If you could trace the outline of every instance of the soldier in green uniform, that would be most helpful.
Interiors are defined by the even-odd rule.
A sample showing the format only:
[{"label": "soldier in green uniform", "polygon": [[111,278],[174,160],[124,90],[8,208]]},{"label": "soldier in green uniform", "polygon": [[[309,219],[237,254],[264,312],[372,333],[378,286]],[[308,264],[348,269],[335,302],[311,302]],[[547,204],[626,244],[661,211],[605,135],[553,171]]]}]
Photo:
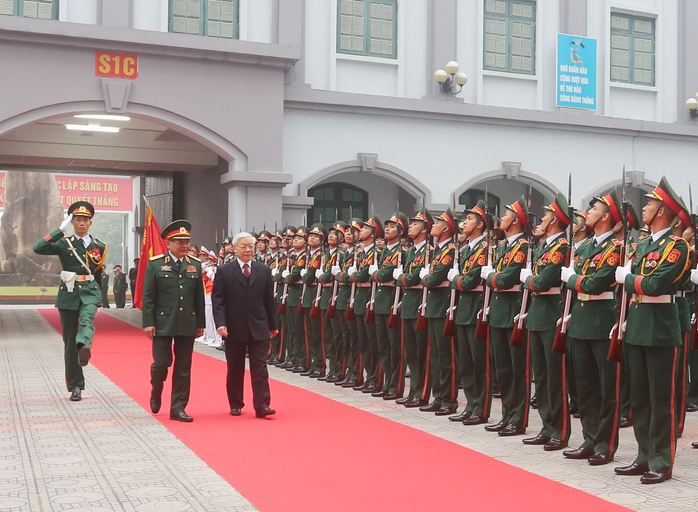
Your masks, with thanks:
[{"label": "soldier in green uniform", "polygon": [[396,212],[386,220],[384,229],[386,242],[386,247],[383,251],[377,265],[372,270],[372,280],[378,284],[375,301],[375,317],[378,346],[378,357],[383,371],[383,387],[372,395],[387,400],[395,400],[403,397],[405,379],[404,372],[405,366],[403,357],[404,349],[402,342],[400,324],[396,321],[394,327],[390,326],[391,311],[393,307],[396,289],[393,273],[401,261],[402,250],[399,236],[407,231],[407,218],[402,212]]},{"label": "soldier in green uniform", "polygon": [[113,287],[115,302],[117,308],[125,308],[126,295],[127,285],[126,280],[126,276],[122,269],[122,265],[114,265],[114,283]]},{"label": "soldier in green uniform", "polygon": [[[64,346],[64,357],[66,384],[71,401],[80,401],[85,384],[82,366],[87,365],[91,356],[91,349],[94,332],[93,320],[101,303],[101,294],[100,285],[96,280],[101,274],[107,252],[106,244],[88,234],[94,214],[94,207],[84,200],[69,205],[68,215],[58,228],[36,242],[33,248],[34,252],[41,255],[58,255],[62,266],[61,279],[55,305],[59,310],[61,321]],[[66,238],[66,231],[72,223],[74,234]]]},{"label": "soldier in green uniform", "polygon": [[203,280],[200,260],[187,255],[191,237],[191,224],[185,220],[176,220],[164,228],[160,236],[167,242],[168,253],[151,257],[147,267],[143,287],[142,317],[143,329],[152,342],[153,363],[151,367],[151,389],[150,406],[154,415],[160,411],[163,387],[169,368],[173,363],[173,344],[174,348],[174,366],[172,376],[172,388],[170,412],[170,419],[189,423],[194,419],[184,411],[189,401],[192,356],[195,337],[202,336],[206,325]]},{"label": "soldier in green uniform", "polygon": [[286,306],[288,299],[288,290],[289,286],[284,276],[284,271],[289,271],[290,267],[295,251],[293,248],[293,237],[298,229],[293,226],[286,226],[283,231],[283,236],[281,240],[281,248],[283,252],[282,260],[278,267],[278,272],[273,276],[279,283],[277,290],[277,301],[280,303],[279,310],[282,322],[282,336],[280,344],[279,360],[282,362],[278,366],[291,372],[295,366],[295,362],[291,359],[290,354],[292,349],[294,337],[291,320],[291,313]]},{"label": "soldier in green uniform", "polygon": [[290,257],[290,264],[289,269],[282,272],[282,276],[288,286],[288,295],[286,305],[286,316],[291,336],[289,342],[288,353],[290,361],[294,363],[294,367],[289,370],[295,373],[302,373],[309,369],[309,357],[307,344],[304,312],[299,311],[298,307],[301,302],[303,287],[301,276],[301,270],[305,268],[307,263],[307,253],[306,246],[308,235],[308,228],[304,226],[299,226],[294,235],[292,241],[294,252]]},{"label": "soldier in green uniform", "polygon": [[[281,273],[279,269],[285,267],[285,256],[280,246],[283,235],[282,231],[277,230],[270,236],[269,243],[269,258],[267,263],[270,268],[274,285],[274,290],[275,299],[278,309],[278,305],[283,287],[279,283]],[[281,326],[278,332],[270,341],[270,349],[269,353],[268,364],[276,366],[283,362],[282,357],[283,346],[282,348],[283,327],[282,316],[277,312],[277,326]]]},{"label": "soldier in green uniform", "polygon": [[316,313],[313,314],[314,303],[318,294],[318,280],[324,261],[323,245],[327,239],[328,231],[322,224],[316,223],[310,227],[308,239],[309,259],[306,267],[301,270],[304,292],[300,302],[304,310],[308,352],[309,366],[306,372],[300,374],[312,378],[326,377],[326,353],[323,335],[322,320],[320,315],[319,302],[316,306]]},{"label": "soldier in green uniform", "polygon": [[428,360],[429,349],[428,332],[416,329],[423,292],[423,286],[419,277],[421,270],[425,267],[427,252],[431,250],[427,239],[435,222],[427,208],[423,208],[412,217],[408,229],[408,235],[413,240],[413,244],[406,253],[404,264],[394,270],[393,277],[402,290],[402,305],[400,313],[405,350],[405,359],[410,372],[410,388],[408,396],[395,401],[409,408],[420,407],[428,404],[431,393],[431,381]]},{"label": "soldier in green uniform", "polygon": [[257,240],[256,245],[255,261],[257,261],[264,264],[269,265],[271,256],[269,248],[269,243],[272,237],[271,233],[266,230],[261,230],[256,239]]},{"label": "soldier in green uniform", "polygon": [[422,283],[428,290],[425,315],[428,321],[428,331],[430,350],[430,370],[432,377],[433,400],[430,404],[420,407],[420,411],[433,412],[439,416],[453,414],[457,408],[457,393],[458,389],[456,363],[454,355],[455,349],[453,337],[443,335],[450,295],[450,284],[447,277],[454,263],[456,249],[453,238],[457,231],[453,213],[449,207],[444,213],[435,217],[436,221],[431,231],[434,241],[434,251],[429,268],[424,268],[419,272]]},{"label": "soldier in green uniform", "polygon": [[367,393],[375,393],[382,385],[382,378],[378,354],[375,323],[366,322],[366,312],[371,293],[371,287],[369,267],[377,263],[379,254],[375,246],[375,238],[383,236],[383,228],[378,216],[374,216],[363,223],[359,235],[362,245],[361,250],[357,255],[356,266],[349,269],[348,273],[352,281],[356,286],[354,311],[361,351],[361,357],[366,376],[363,386],[356,385],[354,389]]},{"label": "soldier in green uniform", "polygon": [[650,484],[659,483],[671,478],[675,454],[676,438],[676,422],[673,390],[681,340],[681,334],[675,295],[678,289],[678,282],[689,264],[687,243],[683,238],[674,236],[671,230],[672,221],[685,210],[680,201],[664,176],[658,186],[646,196],[649,200],[642,212],[643,220],[651,229],[652,235],[639,243],[632,261],[616,270],[616,281],[624,286],[632,297],[628,310],[627,328],[623,349],[627,354],[629,365],[631,405],[633,411],[635,436],[638,443],[638,455],[631,465],[614,468],[618,475],[642,475],[641,483]]},{"label": "soldier in green uniform", "polygon": [[451,287],[459,291],[455,320],[456,328],[458,376],[466,399],[466,407],[461,414],[449,417],[450,421],[461,421],[465,425],[476,425],[486,423],[490,414],[492,399],[490,385],[490,355],[489,339],[476,339],[477,313],[482,307],[483,300],[482,296],[483,288],[480,268],[487,263],[487,252],[490,246],[484,235],[486,216],[486,206],[484,200],[480,200],[473,208],[466,210],[466,217],[462,224],[462,232],[468,241],[461,251],[459,270],[451,269],[447,278],[452,282]]},{"label": "soldier in green uniform", "polygon": [[610,193],[593,198],[586,219],[586,226],[593,230],[594,236],[586,240],[575,250],[575,263],[562,269],[561,278],[576,294],[571,311],[571,318],[562,320],[569,323],[567,344],[571,347],[577,384],[578,402],[581,419],[583,442],[579,448],[563,452],[564,456],[571,459],[587,459],[590,465],[604,465],[612,460],[618,447],[620,395],[619,387],[620,373],[620,364],[607,359],[610,341],[608,335],[616,320],[615,271],[620,261],[622,243],[613,237],[613,228],[621,219],[621,203],[614,188]]},{"label": "soldier in green uniform", "polygon": [[344,233],[347,227],[346,223],[342,221],[337,221],[328,232],[327,238],[328,244],[323,269],[318,278],[322,285],[322,290],[320,302],[321,316],[323,323],[323,333],[327,357],[329,365],[328,374],[324,377],[319,377],[318,380],[325,380],[330,383],[335,383],[342,380],[346,367],[346,357],[344,343],[344,338],[348,339],[349,333],[342,330],[346,328],[346,324],[342,324],[336,310],[337,303],[338,285],[332,274],[332,268],[338,266],[341,254],[339,246],[344,240]]},{"label": "soldier in green uniform", "polygon": [[343,335],[343,345],[345,350],[346,366],[346,372],[343,378],[334,384],[347,388],[353,388],[357,386],[363,386],[364,382],[358,328],[353,309],[352,300],[356,285],[352,281],[350,271],[355,271],[358,259],[356,244],[363,221],[357,218],[352,218],[344,234],[347,249],[341,256],[337,266],[333,267],[331,271],[339,285],[336,309]]},{"label": "soldier in green uniform", "polygon": [[504,233],[506,238],[498,249],[494,266],[486,265],[481,268],[481,276],[492,290],[488,321],[490,342],[496,364],[497,382],[501,391],[502,411],[502,420],[496,424],[488,425],[484,429],[506,436],[520,435],[525,433],[528,423],[530,388],[530,368],[528,354],[528,344],[525,338],[521,347],[511,347],[509,343],[514,325],[514,317],[520,313],[520,271],[526,265],[528,242],[524,236],[524,228],[529,225],[527,202],[523,196],[515,202],[506,206],[506,211],[501,220],[500,228]]},{"label": "soldier in green uniform", "polygon": [[563,234],[572,221],[568,216],[569,207],[564,195],[558,193],[556,199],[546,207],[546,212],[541,221],[539,228],[544,234],[541,243],[535,251],[532,269],[525,268],[520,271],[520,280],[525,288],[531,292],[531,300],[526,322],[535,376],[536,392],[538,409],[543,425],[538,435],[522,440],[525,445],[544,445],[544,450],[549,451],[559,450],[567,446],[571,434],[567,387],[565,372],[565,354],[552,351],[556,330],[556,324],[561,312],[561,289],[560,272],[565,263],[570,244]]}]

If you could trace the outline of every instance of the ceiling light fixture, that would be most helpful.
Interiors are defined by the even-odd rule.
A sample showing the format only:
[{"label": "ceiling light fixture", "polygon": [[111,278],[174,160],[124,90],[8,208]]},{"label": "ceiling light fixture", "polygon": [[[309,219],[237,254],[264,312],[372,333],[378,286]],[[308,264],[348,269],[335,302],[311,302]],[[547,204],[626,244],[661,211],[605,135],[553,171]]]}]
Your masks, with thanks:
[{"label": "ceiling light fixture", "polygon": [[68,124],[64,126],[69,130],[80,131],[105,132],[110,133],[118,133],[120,130],[120,128],[107,126],[91,125]]},{"label": "ceiling light fixture", "polygon": [[74,115],[73,118],[84,119],[104,120],[119,121],[130,121],[131,118],[127,116],[116,115],[102,114],[82,114],[80,115]]}]

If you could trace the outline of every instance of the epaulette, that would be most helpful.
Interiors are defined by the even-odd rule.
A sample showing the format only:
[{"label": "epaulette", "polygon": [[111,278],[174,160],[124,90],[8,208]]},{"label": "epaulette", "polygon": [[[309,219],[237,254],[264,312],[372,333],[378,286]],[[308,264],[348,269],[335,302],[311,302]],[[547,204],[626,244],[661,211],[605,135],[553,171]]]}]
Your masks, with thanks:
[{"label": "epaulette", "polygon": [[198,258],[194,256],[189,256],[189,258],[199,262],[200,262],[202,261]]},{"label": "epaulette", "polygon": [[670,238],[675,241],[685,241],[685,239],[679,236],[675,235],[671,234],[673,235],[670,235]]},{"label": "epaulette", "polygon": [[623,245],[623,241],[613,238],[612,240],[615,246],[622,247]]},{"label": "epaulette", "polygon": [[149,261],[153,261],[159,259],[159,258],[163,258],[165,256],[164,252],[163,254],[155,255],[149,258]]},{"label": "epaulette", "polygon": [[100,243],[106,247],[106,243],[99,239],[95,237],[93,237],[93,238],[95,242],[99,242]]}]

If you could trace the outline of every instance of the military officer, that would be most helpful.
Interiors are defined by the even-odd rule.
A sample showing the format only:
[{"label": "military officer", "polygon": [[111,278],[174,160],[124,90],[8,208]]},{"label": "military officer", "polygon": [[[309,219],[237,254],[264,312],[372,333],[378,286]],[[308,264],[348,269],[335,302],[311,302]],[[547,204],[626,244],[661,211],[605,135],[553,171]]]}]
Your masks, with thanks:
[{"label": "military officer", "polygon": [[406,252],[403,266],[395,269],[393,273],[393,277],[402,290],[402,306],[400,312],[405,349],[405,359],[410,372],[410,388],[408,396],[395,401],[409,408],[420,407],[428,404],[431,393],[431,379],[428,362],[429,347],[428,334],[427,330],[417,330],[417,324],[423,292],[423,288],[419,274],[425,266],[427,253],[430,249],[428,238],[434,223],[432,216],[428,209],[423,208],[413,216],[408,227],[408,235],[413,241],[413,246]]},{"label": "military officer", "polygon": [[615,270],[616,281],[624,286],[632,297],[628,310],[627,328],[623,350],[627,352],[629,364],[631,403],[634,419],[634,430],[639,452],[631,465],[614,468],[618,475],[641,475],[641,483],[650,484],[659,483],[671,478],[675,454],[676,434],[675,407],[673,403],[673,389],[679,348],[681,344],[681,333],[675,297],[678,287],[677,283],[689,264],[688,245],[684,239],[673,235],[671,228],[674,218],[684,212],[680,200],[664,176],[658,186],[646,196],[648,201],[642,212],[643,221],[651,228],[652,235],[639,243],[630,263]]},{"label": "military officer", "polygon": [[404,349],[402,342],[400,324],[396,315],[391,323],[391,315],[395,300],[396,287],[393,275],[394,271],[402,261],[402,250],[399,236],[407,231],[407,218],[402,212],[395,212],[385,222],[384,228],[386,247],[382,253],[378,263],[372,271],[372,280],[378,284],[375,302],[375,317],[378,346],[378,357],[383,371],[383,387],[372,395],[387,400],[395,400],[403,397],[405,378],[404,374],[405,366],[403,357]]},{"label": "military officer", "polygon": [[318,278],[322,284],[322,290],[320,302],[321,314],[323,321],[323,333],[329,367],[326,377],[319,377],[318,380],[325,380],[330,383],[336,383],[342,380],[346,367],[346,356],[344,344],[344,339],[349,337],[349,333],[342,330],[346,328],[346,323],[340,323],[340,314],[336,314],[338,283],[332,274],[332,268],[338,265],[342,253],[340,246],[344,239],[344,233],[348,225],[342,221],[337,221],[328,232],[327,240],[328,245],[323,269]]},{"label": "military officer", "polygon": [[308,376],[312,378],[326,377],[326,354],[319,303],[315,303],[320,297],[322,283],[318,280],[325,260],[323,247],[327,239],[328,231],[322,224],[316,223],[310,227],[308,238],[308,245],[309,253],[307,266],[300,271],[304,290],[301,303],[304,310],[308,352],[309,366],[306,372],[301,373],[302,376]]},{"label": "military officer", "polygon": [[461,421],[465,425],[475,425],[487,423],[490,413],[492,399],[490,385],[490,355],[489,339],[476,339],[477,313],[482,307],[483,300],[482,295],[483,288],[481,275],[481,267],[487,264],[489,245],[485,236],[486,206],[484,200],[479,200],[474,207],[466,210],[466,217],[462,224],[462,232],[467,241],[460,254],[460,268],[449,270],[449,279],[452,283],[451,287],[459,291],[459,299],[457,305],[455,321],[456,329],[458,375],[466,400],[466,407],[461,414],[448,417],[452,421]]},{"label": "military officer", "polygon": [[306,247],[309,229],[305,226],[299,226],[292,238],[294,254],[290,256],[290,262],[289,269],[282,272],[282,276],[288,285],[287,289],[288,293],[286,304],[286,316],[290,335],[288,350],[289,359],[295,365],[289,370],[295,373],[302,373],[309,369],[309,360],[304,317],[304,311],[298,309],[301,301],[303,288],[301,277],[301,270],[305,268],[307,263],[307,252]]},{"label": "military officer", "polygon": [[514,317],[519,314],[521,300],[519,279],[521,270],[526,265],[528,242],[524,236],[524,230],[529,224],[527,202],[523,196],[515,202],[506,206],[506,211],[501,220],[500,227],[506,237],[499,248],[494,266],[486,265],[481,268],[481,276],[492,290],[489,315],[488,319],[490,342],[496,364],[497,382],[501,391],[502,409],[502,420],[496,424],[488,425],[484,429],[494,432],[498,432],[500,436],[511,436],[525,434],[528,423],[530,388],[530,367],[528,363],[528,344],[526,338],[520,347],[509,346],[514,324]]},{"label": "military officer", "polygon": [[538,409],[543,425],[538,435],[522,440],[525,445],[544,445],[544,450],[553,451],[562,449],[568,445],[570,434],[570,417],[567,399],[568,395],[564,370],[565,366],[565,354],[552,351],[556,330],[556,321],[560,318],[561,291],[560,272],[565,263],[569,249],[569,243],[564,234],[571,221],[568,215],[569,208],[565,197],[558,193],[556,199],[548,206],[540,224],[540,229],[543,233],[542,241],[534,255],[532,269],[525,268],[520,271],[520,280],[525,288],[531,292],[531,299],[526,324],[529,334],[529,341],[534,369]]},{"label": "military officer", "polygon": [[[101,291],[97,280],[101,273],[107,253],[107,246],[101,241],[93,237],[88,233],[94,214],[94,207],[87,201],[79,201],[69,205],[67,217],[59,227],[34,244],[33,251],[41,255],[58,255],[62,267],[61,280],[55,305],[59,310],[63,334],[66,384],[71,401],[80,401],[85,384],[82,366],[87,365],[91,356],[92,341],[94,333],[94,318],[101,303]],[[72,223],[74,234],[66,238],[66,233]]]},{"label": "military officer", "polygon": [[146,270],[143,288],[142,320],[145,333],[152,340],[154,361],[151,367],[151,391],[150,404],[153,415],[160,411],[162,390],[169,368],[173,363],[173,345],[174,349],[174,366],[172,376],[172,392],[170,410],[170,419],[189,423],[194,419],[184,411],[189,401],[193,346],[195,337],[202,336],[206,325],[203,280],[200,260],[187,255],[191,237],[191,224],[185,220],[176,220],[165,227],[161,234],[168,247],[168,253],[151,257]]}]

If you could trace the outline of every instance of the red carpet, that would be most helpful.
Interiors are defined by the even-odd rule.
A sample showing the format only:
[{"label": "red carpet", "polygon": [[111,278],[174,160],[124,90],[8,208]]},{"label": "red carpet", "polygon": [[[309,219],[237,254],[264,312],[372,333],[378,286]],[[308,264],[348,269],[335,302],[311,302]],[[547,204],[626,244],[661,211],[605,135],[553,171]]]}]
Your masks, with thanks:
[{"label": "red carpet", "polygon": [[[272,380],[272,405],[279,411],[273,418],[262,420],[254,418],[249,381],[245,393],[247,405],[241,417],[230,417],[225,390],[225,363],[210,357],[194,353],[191,399],[186,411],[196,419],[190,425],[168,420],[169,391],[166,387],[162,411],[155,417],[261,511],[372,510],[462,510],[467,499],[468,510],[513,510],[534,509],[538,511],[618,511],[626,509],[559,483],[540,477],[450,442],[292,386]],[[149,387],[150,343],[141,330],[103,314],[97,317],[92,363],[144,408],[149,411]],[[38,311],[52,326],[60,331],[59,313],[55,309]]]}]

